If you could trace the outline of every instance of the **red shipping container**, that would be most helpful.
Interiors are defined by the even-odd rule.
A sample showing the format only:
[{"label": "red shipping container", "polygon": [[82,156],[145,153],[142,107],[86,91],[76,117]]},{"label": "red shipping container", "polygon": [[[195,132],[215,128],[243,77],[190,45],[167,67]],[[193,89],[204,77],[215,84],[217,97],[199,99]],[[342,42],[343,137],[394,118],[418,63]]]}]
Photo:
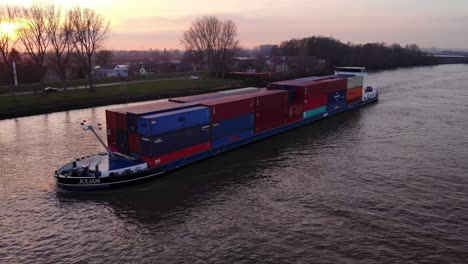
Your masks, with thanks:
[{"label": "red shipping container", "polygon": [[192,146],[179,150],[155,157],[149,157],[141,156],[141,159],[147,162],[149,167],[152,167],[164,164],[175,160],[195,154],[205,150],[208,150],[211,146],[211,142],[206,142]]},{"label": "red shipping container", "polygon": [[286,124],[286,119],[282,119],[280,120],[276,120],[272,122],[259,124],[255,124],[255,133],[259,133],[264,131],[279,127],[285,124]]},{"label": "red shipping container", "polygon": [[140,135],[135,133],[129,132],[128,135],[128,137],[129,151],[137,154],[141,153],[140,136]]},{"label": "red shipping container", "polygon": [[304,100],[304,111],[311,110],[309,109],[314,109],[319,107],[324,106],[327,104],[327,99],[328,99],[327,95],[323,94],[323,95],[310,96]]},{"label": "red shipping container", "polygon": [[107,144],[110,149],[111,147],[115,148],[117,152],[117,145],[116,141],[117,141],[116,129],[113,129],[107,128]]},{"label": "red shipping container", "polygon": [[206,100],[198,102],[201,105],[210,107],[212,122],[216,122],[238,116],[254,112],[254,98],[251,93],[248,95],[238,95],[219,98]]},{"label": "red shipping container", "polygon": [[317,80],[312,80],[301,82],[294,84],[296,87],[296,99],[300,100],[308,98],[311,96],[326,94],[337,91],[342,90],[347,87],[347,79],[343,78],[331,78],[333,79]]},{"label": "red shipping container", "polygon": [[116,123],[117,129],[124,130],[122,131],[127,131],[127,113],[125,112],[115,112],[116,119]]},{"label": "red shipping container", "polygon": [[291,117],[288,119],[288,123],[290,123],[298,121],[303,119],[303,115],[302,114],[300,115]]},{"label": "red shipping container", "polygon": [[118,148],[117,147],[109,146],[109,150],[112,152],[118,152]]},{"label": "red shipping container", "polygon": [[300,103],[295,103],[297,104],[290,105],[289,108],[289,118],[297,116],[302,116],[304,109],[304,104]]},{"label": "red shipping container", "polygon": [[106,110],[105,112],[106,116],[106,127],[109,129],[115,129],[117,128],[116,113],[116,112],[110,110]]},{"label": "red shipping container", "polygon": [[263,90],[265,91],[253,92],[248,95],[255,96],[255,111],[260,111],[266,109],[277,107],[277,106],[287,104],[288,102],[288,91],[284,90]]},{"label": "red shipping container", "polygon": [[263,126],[266,124],[272,123],[278,121],[285,123],[289,116],[288,117],[288,112],[289,110],[288,105],[284,105],[278,107],[261,111],[255,113],[255,126]]}]

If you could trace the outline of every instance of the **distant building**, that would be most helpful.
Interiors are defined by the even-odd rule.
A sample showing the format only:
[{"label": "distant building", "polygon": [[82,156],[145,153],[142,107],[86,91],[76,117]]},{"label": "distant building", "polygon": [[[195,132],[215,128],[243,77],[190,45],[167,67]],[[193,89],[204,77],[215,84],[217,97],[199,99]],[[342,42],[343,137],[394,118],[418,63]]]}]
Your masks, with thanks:
[{"label": "distant building", "polygon": [[128,76],[129,70],[129,66],[127,65],[115,65],[109,66],[111,65],[99,66],[99,65],[94,67],[92,72],[93,76],[97,78],[104,77],[118,77],[116,76],[124,77]]}]

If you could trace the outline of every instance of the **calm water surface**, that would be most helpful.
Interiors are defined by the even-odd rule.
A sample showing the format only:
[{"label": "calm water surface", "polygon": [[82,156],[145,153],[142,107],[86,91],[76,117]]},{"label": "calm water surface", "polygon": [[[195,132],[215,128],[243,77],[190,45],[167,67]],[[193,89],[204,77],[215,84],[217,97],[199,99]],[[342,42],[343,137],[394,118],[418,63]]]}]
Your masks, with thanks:
[{"label": "calm water surface", "polygon": [[380,88],[381,102],[315,123],[199,163],[143,185],[96,193],[70,193],[57,191],[52,173],[59,165],[80,155],[102,151],[92,136],[78,128],[81,119],[104,123],[104,107],[64,112],[0,121],[0,263],[195,263],[258,263],[468,263],[468,65],[449,65],[445,66],[393,70],[371,74],[365,82]]}]

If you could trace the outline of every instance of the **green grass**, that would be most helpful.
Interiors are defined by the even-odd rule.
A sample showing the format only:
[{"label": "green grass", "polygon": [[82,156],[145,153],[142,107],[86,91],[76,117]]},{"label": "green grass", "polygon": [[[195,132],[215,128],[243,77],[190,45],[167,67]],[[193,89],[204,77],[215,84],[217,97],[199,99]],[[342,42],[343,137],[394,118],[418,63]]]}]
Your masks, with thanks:
[{"label": "green grass", "polygon": [[[200,71],[196,72],[182,72],[166,73],[143,75],[133,75],[125,77],[125,80],[130,81],[136,81],[153,80],[171,78],[185,77],[191,75],[203,75],[207,73]],[[36,83],[24,84],[20,84],[14,88],[16,92],[27,92],[32,91],[35,89],[39,91],[46,87],[53,87],[64,88],[64,82],[49,82],[44,84]],[[93,84],[101,84],[110,83],[121,82],[124,80],[120,77],[103,77],[93,79]],[[71,87],[87,85],[87,79],[79,79],[75,80],[67,80],[67,86]],[[10,87],[5,85],[0,85],[0,94],[10,93]]]},{"label": "green grass", "polygon": [[155,82],[146,82],[123,85],[119,85],[103,87],[97,87],[95,92],[90,92],[89,89],[72,90],[68,90],[64,93],[60,92],[56,93],[29,95],[7,96],[0,96],[0,113],[10,113],[23,110],[27,110],[31,111],[42,108],[65,105],[70,105],[91,102],[97,102],[115,99],[126,99],[145,96],[149,96],[161,94],[162,95],[169,92],[195,90],[201,90],[205,88],[240,85],[241,82],[233,80],[163,80]]}]

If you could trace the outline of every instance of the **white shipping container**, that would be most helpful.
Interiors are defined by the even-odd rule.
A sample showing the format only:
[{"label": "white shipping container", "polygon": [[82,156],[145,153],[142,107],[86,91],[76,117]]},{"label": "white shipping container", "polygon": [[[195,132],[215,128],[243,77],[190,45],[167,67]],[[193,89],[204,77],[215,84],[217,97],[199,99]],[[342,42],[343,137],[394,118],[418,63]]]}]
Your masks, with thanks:
[{"label": "white shipping container", "polygon": [[363,87],[364,83],[364,77],[362,76],[355,76],[351,77],[348,77],[347,88],[347,89],[351,89],[359,87]]}]

